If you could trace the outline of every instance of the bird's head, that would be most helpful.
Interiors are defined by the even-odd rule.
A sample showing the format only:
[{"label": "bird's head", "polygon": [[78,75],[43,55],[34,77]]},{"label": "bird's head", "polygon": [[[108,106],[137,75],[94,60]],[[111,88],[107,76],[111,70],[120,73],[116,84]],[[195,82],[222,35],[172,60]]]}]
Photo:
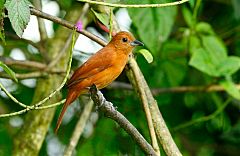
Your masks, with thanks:
[{"label": "bird's head", "polygon": [[116,49],[126,53],[127,54],[131,53],[134,47],[137,46],[141,46],[145,45],[141,42],[135,39],[131,33],[123,31],[122,31],[118,33],[112,38],[112,39],[109,44],[110,44],[114,45]]}]

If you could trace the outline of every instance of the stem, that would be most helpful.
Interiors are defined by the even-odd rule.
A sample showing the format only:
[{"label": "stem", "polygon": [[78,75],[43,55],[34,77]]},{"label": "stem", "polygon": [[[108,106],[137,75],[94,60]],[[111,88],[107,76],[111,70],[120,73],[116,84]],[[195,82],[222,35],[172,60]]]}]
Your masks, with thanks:
[{"label": "stem", "polygon": [[112,119],[118,123],[130,136],[134,139],[141,148],[147,155],[156,156],[156,154],[152,147],[144,138],[138,131],[122,114],[116,110],[111,102],[106,101],[106,100],[101,92],[97,90],[96,86],[92,86],[90,89],[91,97],[95,104],[96,104],[100,111],[104,113],[107,117]]},{"label": "stem", "polygon": [[182,0],[174,2],[161,4],[145,4],[141,5],[137,4],[131,4],[133,5],[129,4],[130,5],[125,4],[121,4],[109,3],[100,1],[84,0],[77,0],[81,2],[85,2],[87,3],[100,5],[112,7],[127,8],[157,8],[164,7],[175,6],[186,2],[190,0]]},{"label": "stem", "polygon": [[174,128],[173,127],[173,131],[179,131],[177,130],[182,129],[193,125],[201,122],[205,122],[214,118],[223,111],[226,107],[231,101],[232,99],[230,98],[228,99],[227,99],[223,105],[218,108],[215,112],[207,116],[201,117],[191,121],[185,123],[178,126]]}]

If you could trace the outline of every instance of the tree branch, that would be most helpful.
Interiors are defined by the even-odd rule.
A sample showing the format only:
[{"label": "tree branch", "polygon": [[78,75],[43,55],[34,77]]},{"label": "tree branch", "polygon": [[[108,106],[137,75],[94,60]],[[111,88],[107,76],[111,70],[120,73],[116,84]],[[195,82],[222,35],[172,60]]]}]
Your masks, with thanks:
[{"label": "tree branch", "polygon": [[[48,14],[36,9],[32,7],[30,7],[30,10],[31,14],[42,18],[47,19],[51,21],[59,24],[65,27],[70,29],[74,29],[75,28],[75,24],[73,24],[65,20]],[[76,31],[91,39],[103,46],[105,46],[107,43],[100,38],[96,36],[85,30],[81,30],[81,31],[78,30]]]},{"label": "tree branch", "polygon": [[15,60],[11,58],[8,58],[0,56],[0,61],[1,61],[5,64],[9,66],[14,65],[27,68],[27,69],[31,68],[44,69],[46,68],[46,64],[34,61],[30,61],[26,60],[23,61],[19,60]]},{"label": "tree branch", "polygon": [[90,88],[91,97],[95,104],[96,104],[100,111],[104,113],[107,117],[112,119],[118,123],[129,135],[133,138],[145,153],[149,155],[156,156],[156,154],[152,147],[144,138],[138,131],[122,114],[116,110],[111,102],[106,101],[106,100],[101,92],[97,90],[95,85]]},{"label": "tree branch", "polygon": [[[212,85],[192,86],[181,86],[165,88],[152,88],[151,90],[152,94],[156,96],[156,95],[160,94],[169,93],[177,93],[194,92],[218,92],[225,91],[225,90],[221,85],[215,84],[210,84]],[[133,88],[130,84],[122,82],[113,82],[112,84],[108,86],[109,89],[113,89],[115,88],[120,89],[133,90]],[[240,89],[240,84],[236,84],[235,86],[239,91]]]},{"label": "tree branch", "polygon": [[170,133],[164,120],[158,107],[157,101],[155,100],[147,83],[141,71],[138,66],[136,61],[134,58],[130,58],[129,61],[129,65],[130,69],[128,72],[129,76],[131,77],[135,77],[134,79],[130,79],[131,81],[141,93],[142,90],[140,89],[143,88],[144,93],[147,97],[150,110],[152,117],[155,130],[157,134],[157,136],[164,150],[168,156],[180,156],[182,155],[175,143]]}]

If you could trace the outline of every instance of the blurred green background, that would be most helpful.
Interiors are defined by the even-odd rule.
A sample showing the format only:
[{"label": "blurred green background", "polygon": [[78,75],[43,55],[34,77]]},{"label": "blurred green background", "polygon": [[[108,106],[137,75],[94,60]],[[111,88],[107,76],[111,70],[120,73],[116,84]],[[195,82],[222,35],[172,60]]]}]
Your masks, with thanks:
[{"label": "blurred green background", "polygon": [[[137,61],[149,85],[153,90],[153,94],[159,105],[160,110],[177,145],[183,154],[187,156],[237,156],[240,152],[240,94],[237,87],[239,82],[240,54],[240,0],[191,0],[187,3],[175,7],[134,9],[114,9],[115,15],[121,11],[129,14],[121,14],[118,20],[127,20],[128,15],[132,21],[129,29],[135,37],[144,43],[146,48],[152,53],[154,61],[148,64],[144,57],[136,52]],[[142,151],[127,133],[114,122],[103,115],[93,110],[74,154],[81,156],[90,155],[99,156],[126,155],[144,155]],[[136,92],[132,89],[121,87],[110,87],[102,90],[107,100],[112,102],[118,109],[141,133],[148,141],[150,140],[145,115],[139,98]],[[59,106],[39,155],[62,155],[63,149],[68,143],[72,132],[84,104],[78,101],[71,106],[57,136],[52,132],[60,110]],[[6,34],[6,46],[0,41],[0,55],[1,59],[12,57],[12,49],[18,48],[27,60],[43,61],[38,52],[26,42],[8,37],[14,32],[8,19],[4,17],[4,30]],[[24,121],[25,114],[8,118],[0,118],[0,156],[6,156],[11,155],[14,139]],[[31,104],[36,80],[32,79],[30,81],[15,83],[10,80],[1,79],[1,83],[20,101],[26,104]],[[14,112],[21,109],[1,91],[0,98],[0,113]],[[68,10],[74,5],[76,1],[66,0],[44,1],[43,6],[52,3],[59,7],[58,16],[63,17]],[[96,30],[102,35],[106,37],[106,33],[99,29],[95,22],[93,13],[89,11],[87,27]],[[78,53],[76,49],[74,57],[72,69],[76,69],[89,55]],[[168,0],[153,1],[149,0],[136,1],[113,1],[117,3],[127,3],[139,4],[172,2]],[[130,84],[124,71],[116,81]],[[17,73],[23,73],[29,70],[10,66]],[[212,85],[216,85],[220,90],[207,91]],[[59,28],[57,24],[52,25],[54,31]],[[62,89],[64,98],[67,90]],[[184,85],[186,89],[177,90]],[[163,149],[161,152],[164,156]]]}]

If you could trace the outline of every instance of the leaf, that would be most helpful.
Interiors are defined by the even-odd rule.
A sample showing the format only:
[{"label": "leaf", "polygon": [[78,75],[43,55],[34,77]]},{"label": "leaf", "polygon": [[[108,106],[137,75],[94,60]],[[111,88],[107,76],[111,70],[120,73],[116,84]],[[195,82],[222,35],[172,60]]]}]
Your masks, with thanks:
[{"label": "leaf", "polygon": [[240,57],[232,56],[229,57],[224,60],[226,61],[221,62],[219,66],[219,73],[223,76],[231,75],[233,74],[240,69]]},{"label": "leaf", "polygon": [[202,35],[215,35],[215,34],[210,24],[209,24],[205,22],[199,22],[196,26],[196,28],[195,28],[197,32],[201,34]]},{"label": "leaf", "polygon": [[0,67],[2,67],[5,72],[16,82],[18,82],[17,78],[16,77],[15,72],[14,72],[6,65],[4,63],[0,61]]},{"label": "leaf", "polygon": [[3,9],[4,7],[4,0],[1,0],[0,3],[0,9]]},{"label": "leaf", "polygon": [[214,36],[203,36],[202,34],[201,39],[204,47],[208,52],[210,58],[211,56],[211,59],[215,65],[220,64],[218,63],[226,59],[227,57],[227,51],[225,45],[223,43],[218,37]]},{"label": "leaf", "polygon": [[219,73],[217,69],[217,68],[212,62],[211,58],[206,50],[202,48],[198,48],[200,49],[196,49],[191,58],[189,64],[190,65],[203,72],[211,76],[217,77],[221,75]]},{"label": "leaf", "polygon": [[189,0],[189,3],[192,9],[193,9],[195,4],[195,0]]},{"label": "leaf", "polygon": [[[157,66],[152,70],[150,70],[148,75],[151,75],[150,80],[154,87],[162,87],[177,86],[181,83],[184,78],[186,74],[187,68],[187,60],[185,56],[183,54],[185,47],[185,46],[177,41],[173,40],[164,43],[163,47],[161,51],[161,59],[155,59],[154,63],[157,63]],[[154,69],[157,72],[153,72]]]},{"label": "leaf", "polygon": [[148,63],[152,63],[153,61],[153,57],[151,53],[146,49],[140,49],[138,52],[143,55],[145,59],[146,59]]},{"label": "leaf", "polygon": [[[130,8],[129,7],[128,12],[132,20],[133,24],[136,28],[141,40],[145,43],[146,47],[151,51],[153,55],[156,55],[159,50],[160,50],[161,46],[162,43],[167,40],[171,32],[173,26],[176,13],[176,7],[166,7],[164,8],[141,8],[143,9],[135,8]],[[161,2],[162,3],[170,2],[170,0],[155,1],[149,0],[141,0],[143,1],[138,1],[139,4],[144,4],[157,3]]]},{"label": "leaf", "polygon": [[110,25],[109,24],[109,20],[110,20],[109,16],[105,13],[99,13],[95,11],[91,8],[92,11],[99,21],[101,22],[106,26]]},{"label": "leaf", "polygon": [[30,11],[29,4],[30,4],[28,0],[6,0],[5,6],[8,11],[8,16],[10,20],[12,26],[17,35],[20,37],[22,36],[23,32],[27,25],[30,19]]},{"label": "leaf", "polygon": [[184,19],[188,26],[189,28],[190,26],[190,28],[194,26],[194,20],[192,14],[188,8],[187,7],[183,7],[182,10],[183,15]]},{"label": "leaf", "polygon": [[226,77],[226,79],[220,82],[220,84],[225,90],[225,91],[233,97],[239,100],[240,100],[240,93],[238,89],[230,77]]},{"label": "leaf", "polygon": [[[229,58],[227,55],[227,51],[225,46],[219,38],[214,35],[211,36],[207,35],[202,35],[201,33],[199,41],[198,37],[194,36],[190,39],[190,48],[192,55],[189,64],[194,67],[203,72],[211,76],[217,77],[222,76],[236,72],[239,68],[239,65],[236,58]],[[229,64],[225,67],[224,67],[226,63]]]}]

